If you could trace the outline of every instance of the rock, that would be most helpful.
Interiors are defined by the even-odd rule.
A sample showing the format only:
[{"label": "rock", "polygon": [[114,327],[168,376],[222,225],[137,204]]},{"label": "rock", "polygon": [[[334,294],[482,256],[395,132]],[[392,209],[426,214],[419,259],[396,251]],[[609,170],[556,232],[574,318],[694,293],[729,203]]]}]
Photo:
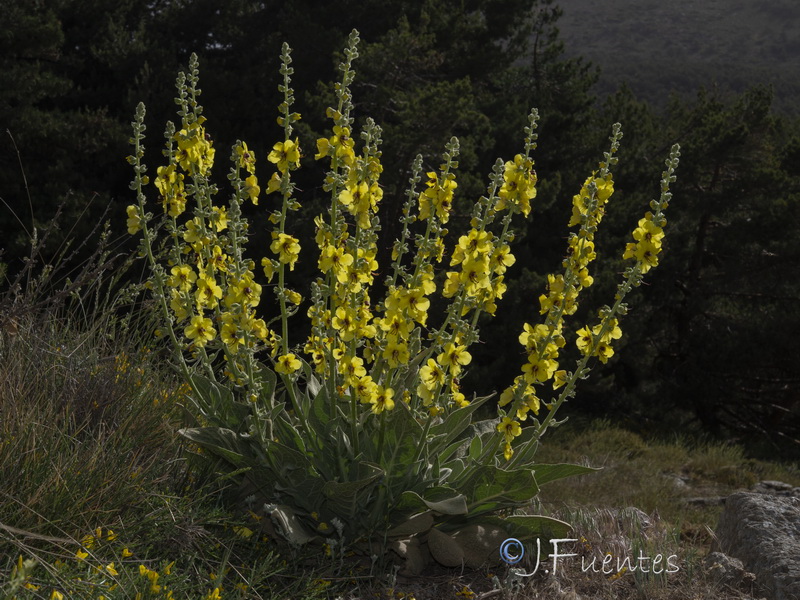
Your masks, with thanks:
[{"label": "rock", "polygon": [[722,505],[727,501],[726,497],[722,496],[716,496],[712,497],[707,497],[687,498],[683,500],[685,503],[694,505],[699,506],[718,506]]},{"label": "rock", "polygon": [[800,600],[800,498],[779,495],[748,492],[739,492],[727,497],[717,528],[718,548],[726,554],[741,559],[745,568],[756,575],[756,582],[772,600]]},{"label": "rock", "polygon": [[766,480],[757,483],[753,486],[752,491],[764,494],[770,494],[784,496],[793,496],[800,497],[800,488],[793,488],[793,486],[785,482],[770,480]]},{"label": "rock", "polygon": [[684,490],[688,489],[690,479],[685,476],[673,473],[665,473],[662,475],[664,479],[672,484],[676,490]]},{"label": "rock", "polygon": [[737,588],[744,582],[750,582],[755,580],[755,576],[745,570],[742,561],[736,558],[732,558],[721,552],[712,552],[705,558],[704,563],[708,572],[717,582]]}]

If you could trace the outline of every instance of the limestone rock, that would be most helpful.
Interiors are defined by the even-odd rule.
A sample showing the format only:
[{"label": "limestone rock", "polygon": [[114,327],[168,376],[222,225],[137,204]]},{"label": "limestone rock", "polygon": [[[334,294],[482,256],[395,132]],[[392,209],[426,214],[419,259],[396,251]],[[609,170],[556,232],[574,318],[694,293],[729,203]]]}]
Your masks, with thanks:
[{"label": "limestone rock", "polygon": [[739,492],[727,497],[717,528],[718,543],[721,551],[742,561],[746,569],[756,574],[756,582],[772,600],[800,600],[800,497],[748,492]]}]

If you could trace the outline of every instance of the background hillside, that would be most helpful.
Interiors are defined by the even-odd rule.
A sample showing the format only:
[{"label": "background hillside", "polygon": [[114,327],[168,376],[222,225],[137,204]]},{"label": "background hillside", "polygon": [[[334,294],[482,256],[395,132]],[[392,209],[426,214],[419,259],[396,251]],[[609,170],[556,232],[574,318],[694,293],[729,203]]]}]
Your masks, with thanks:
[{"label": "background hillside", "polygon": [[674,91],[691,97],[699,87],[717,84],[722,90],[741,92],[756,83],[772,84],[775,91],[774,108],[795,114],[800,111],[797,100],[800,90],[800,3],[790,0],[755,1],[751,0],[677,0],[673,2],[658,0],[615,0],[608,2],[589,0],[565,0],[559,4],[564,12],[558,23],[567,55],[583,57],[601,68],[600,80],[596,89],[601,95],[613,92],[625,81],[639,98],[662,105],[668,93]]}]

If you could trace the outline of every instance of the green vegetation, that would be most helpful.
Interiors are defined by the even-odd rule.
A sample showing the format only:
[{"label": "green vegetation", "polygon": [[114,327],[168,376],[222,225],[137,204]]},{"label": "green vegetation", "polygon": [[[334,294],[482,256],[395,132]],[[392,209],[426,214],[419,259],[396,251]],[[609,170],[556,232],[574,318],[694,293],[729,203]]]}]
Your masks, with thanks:
[{"label": "green vegetation", "polygon": [[[756,7],[736,2],[723,14],[714,13],[715,3],[696,3],[678,18],[663,3],[649,11],[631,10],[615,22],[591,17],[602,5],[570,1],[566,18],[551,0],[468,0],[455,12],[443,0],[333,3],[234,0],[214,9],[203,1],[6,3],[0,17],[0,120],[7,129],[0,141],[0,455],[0,598],[205,598],[366,597],[466,598],[502,585],[508,598],[530,596],[531,586],[548,599],[569,588],[588,598],[655,598],[722,593],[701,566],[720,509],[711,500],[766,478],[800,484],[796,461],[800,456],[800,374],[792,333],[800,328],[800,126],[794,101],[800,88],[795,47],[783,28],[797,9],[789,0]],[[628,218],[651,200],[669,147],[680,141],[682,157],[659,267],[633,295],[624,335],[601,375],[587,379],[567,411],[571,418],[537,450],[540,462],[588,464],[603,470],[546,486],[531,511],[573,523],[581,557],[636,551],[676,554],[681,571],[670,575],[583,573],[576,567],[515,589],[504,567],[464,574],[432,570],[413,580],[344,555],[321,559],[280,543],[271,521],[238,501],[250,491],[202,466],[210,456],[177,434],[194,424],[186,389],[164,366],[174,354],[163,339],[154,338],[156,308],[140,295],[142,277],[131,237],[123,235],[125,206],[132,203],[127,144],[135,103],[142,99],[153,109],[147,122],[162,123],[169,117],[174,74],[196,50],[203,69],[205,114],[213,125],[215,147],[227,148],[244,136],[262,160],[282,133],[274,121],[281,42],[295,47],[297,134],[303,152],[294,183],[304,194],[297,242],[314,246],[313,218],[331,197],[309,173],[317,138],[330,135],[321,116],[335,100],[333,56],[355,26],[363,37],[354,91],[358,114],[375,116],[385,139],[381,185],[385,216],[377,243],[379,265],[389,265],[415,154],[421,153],[423,172],[436,170],[449,135],[460,136],[459,182],[450,223],[454,231],[468,226],[474,200],[485,192],[484,177],[498,156],[513,157],[531,105],[541,113],[533,228],[517,232],[500,311],[473,356],[461,390],[467,397],[502,391],[528,350],[517,342],[523,319],[537,310],[549,270],[562,259],[572,199],[609,136],[604,123],[621,122],[625,131],[614,173],[614,195],[595,243],[601,260],[582,306],[597,306],[613,295],[622,259],[601,259],[631,240]],[[247,207],[252,247],[270,247],[268,212]],[[285,285],[302,286],[315,276],[315,260],[298,260]],[[714,23],[715,50],[700,49],[692,22]],[[600,87],[591,64],[577,57],[589,55],[603,69]],[[577,9],[591,36],[569,21]],[[580,356],[575,346],[564,350],[564,362]],[[159,153],[150,151],[148,164],[163,164]],[[588,323],[594,316],[579,310],[575,318]],[[111,214],[111,227],[91,229]],[[671,31],[662,45],[653,32]]]}]

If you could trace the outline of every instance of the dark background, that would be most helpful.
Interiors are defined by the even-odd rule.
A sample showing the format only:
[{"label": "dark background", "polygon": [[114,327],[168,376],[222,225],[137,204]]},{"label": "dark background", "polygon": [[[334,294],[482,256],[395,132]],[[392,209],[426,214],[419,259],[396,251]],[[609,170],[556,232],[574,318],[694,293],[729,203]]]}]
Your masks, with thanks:
[{"label": "dark background", "polygon": [[[264,166],[268,151],[281,134],[276,122],[279,47],[285,40],[292,48],[301,147],[310,149],[327,126],[323,111],[331,102],[336,66],[350,29],[358,27],[362,39],[354,95],[357,120],[371,115],[384,129],[383,249],[391,245],[411,161],[419,151],[432,169],[451,134],[460,138],[459,203],[451,231],[467,225],[470,202],[485,191],[487,174],[498,156],[508,159],[521,150],[523,125],[532,105],[542,114],[535,160],[540,182],[531,221],[517,224],[516,263],[507,274],[509,289],[495,320],[482,322],[482,341],[463,385],[479,395],[500,389],[517,373],[524,355],[516,340],[523,322],[536,320],[546,273],[560,268],[573,195],[603,155],[612,123],[619,120],[625,131],[611,207],[599,235],[595,280],[573,325],[576,330],[612,297],[624,245],[657,189],[669,146],[677,141],[683,147],[661,264],[634,295],[613,360],[592,375],[566,412],[576,419],[606,418],[648,434],[720,437],[742,443],[753,456],[800,458],[800,350],[800,125],[796,100],[800,86],[800,7],[788,0],[757,8],[746,2],[665,3],[564,1],[526,0],[278,2],[183,0],[65,0],[0,2],[0,241],[10,277],[19,269],[34,227],[41,231],[61,205],[60,229],[50,236],[52,254],[68,239],[83,239],[108,209],[119,251],[135,246],[125,233],[125,206],[133,201],[128,141],[135,105],[144,100],[148,109],[147,161],[153,174],[159,163],[164,123],[174,117],[174,78],[194,51],[200,56],[202,99],[219,162],[225,162],[232,142],[244,138]],[[297,229],[311,231],[311,220],[322,206],[321,173],[308,149],[298,178],[304,210]],[[267,240],[255,233],[250,248],[257,256],[265,255]],[[310,277],[315,263],[307,257],[295,276]],[[258,232],[268,209],[248,214]]]}]

